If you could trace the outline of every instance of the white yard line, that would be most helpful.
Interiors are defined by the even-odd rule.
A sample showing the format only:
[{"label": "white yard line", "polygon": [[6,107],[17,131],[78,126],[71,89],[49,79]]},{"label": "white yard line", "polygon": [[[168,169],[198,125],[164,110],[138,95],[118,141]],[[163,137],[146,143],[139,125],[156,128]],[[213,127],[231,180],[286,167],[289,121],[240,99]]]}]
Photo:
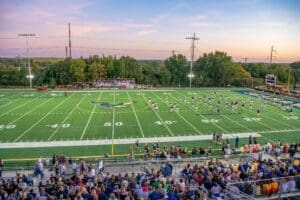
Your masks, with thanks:
[{"label": "white yard line", "polygon": [[[193,129],[199,134],[202,134],[202,132],[200,131],[193,125],[185,118],[178,112],[174,112],[182,119]],[[157,95],[152,92],[152,94],[154,94],[156,96],[164,103],[168,106],[170,106],[168,104]]]},{"label": "white yard line", "polygon": [[[19,93],[12,95],[1,99],[0,97],[0,101],[1,101],[12,98],[13,97],[18,95],[22,95],[24,93]],[[6,92],[5,94],[7,94]]]},{"label": "white yard line", "polygon": [[7,103],[2,105],[1,107],[0,105],[0,108],[5,107],[10,104],[14,103],[21,100],[22,99],[16,99],[18,100],[11,101]]},{"label": "white yard line", "polygon": [[[264,115],[264,117],[276,122],[281,124],[287,127],[292,128],[298,128],[294,126],[280,121],[271,117]],[[272,112],[272,113],[276,114],[273,112],[277,112],[278,111],[274,111],[276,110],[272,108],[272,105],[268,105],[270,109]],[[263,112],[266,112],[265,108]],[[254,110],[253,112],[255,112]]]},{"label": "white yard line", "polygon": [[10,125],[23,118],[29,114],[30,113],[42,106],[52,100],[54,99],[49,99],[47,100],[35,107],[31,109],[27,112],[24,114],[23,114],[19,117],[12,121],[7,124],[8,125]]},{"label": "white yard line", "polygon": [[70,95],[70,96],[57,105],[50,111],[39,120],[35,123],[29,128],[25,131],[12,142],[16,142],[20,139],[26,134],[33,128],[37,125],[49,115],[60,106],[64,103],[71,97],[74,95]]},{"label": "white yard line", "polygon": [[155,110],[154,108],[153,110],[153,108],[148,102],[142,94],[142,96],[143,98],[148,105],[149,105],[153,112],[154,112],[161,122],[172,136],[174,136],[173,132],[172,132],[164,121],[160,116]]},{"label": "white yard line", "polygon": [[[97,104],[97,103],[95,103],[91,113],[90,114],[90,115],[83,131],[81,135],[80,140],[82,140],[85,134],[90,122],[96,108]],[[97,102],[99,101],[102,95],[102,92],[101,92],[98,97],[97,100]]]},{"label": "white yard line", "polygon": [[231,118],[226,116],[225,114],[222,114],[220,115],[230,120],[235,123],[241,127],[242,127],[252,132],[253,132],[253,130],[236,121],[232,119]]},{"label": "white yard line", "polygon": [[[290,124],[282,122],[278,120],[267,116],[268,119],[269,117],[269,119],[281,124],[288,127],[293,128],[298,128]],[[283,116],[282,114],[281,116]],[[265,117],[266,117],[266,116],[265,115]]]},{"label": "white yard line", "polygon": [[140,121],[138,117],[134,107],[133,104],[132,100],[128,92],[127,93],[128,98],[131,103],[131,107],[135,116],[136,120],[140,130],[140,132],[143,138],[144,136],[145,138],[143,130],[141,126]]},{"label": "white yard line", "polygon": [[[0,143],[0,149],[19,148],[41,147],[74,146],[78,146],[101,145],[110,145],[112,144],[110,139],[103,139],[99,140],[76,140],[55,141],[33,142],[29,142],[7,143]],[[167,136],[161,137],[154,137],[136,138],[116,139],[114,140],[114,144],[134,144],[138,139],[140,143],[151,143],[159,141],[162,142],[180,142],[193,141],[210,140],[212,139],[212,135],[194,135],[192,136],[177,136],[171,137]],[[247,138],[251,135],[254,137],[261,137],[261,135],[255,132],[244,132],[246,133],[241,133],[223,134],[224,139],[225,138],[231,136],[235,136],[233,137],[239,136],[239,138]]]},{"label": "white yard line", "polygon": [[[222,114],[222,116],[223,116],[230,120],[238,125],[247,129],[251,132],[255,132],[253,130],[236,121],[232,119],[231,118],[226,116],[227,115]],[[276,143],[274,141],[264,136],[260,136],[268,140],[273,143]],[[264,132],[258,131],[256,132],[262,133]]]},{"label": "white yard line", "polygon": [[[274,130],[274,128],[260,121],[255,121],[255,123],[258,123],[264,126],[273,130]],[[253,114],[251,112],[253,111],[246,109],[245,108],[245,112],[249,113],[251,115]],[[240,115],[244,118],[247,117],[249,117],[244,114],[244,113],[244,112]],[[232,112],[237,113],[237,111],[234,111]]]},{"label": "white yard line", "polygon": [[29,103],[41,97],[46,95],[45,93],[44,95],[36,97],[29,101],[16,107],[13,109],[9,110],[9,111],[2,114],[0,116],[1,117],[7,114],[8,113],[9,113],[19,108],[24,106]]},{"label": "white yard line", "polygon": [[69,118],[72,114],[77,108],[77,106],[88,96],[84,96],[69,113],[67,116],[60,124],[55,130],[55,132],[54,130],[50,136],[49,135],[48,141],[51,140],[51,139],[58,131],[62,126]]},{"label": "white yard line", "polygon": [[[220,129],[226,133],[228,133],[230,132],[226,130],[222,127],[216,123],[212,123],[212,124]],[[204,116],[205,115],[200,114],[201,113],[196,111],[192,109],[191,110],[197,114],[198,114],[203,118],[205,119],[209,119]],[[175,98],[177,102],[178,100],[176,98],[171,95],[168,96],[171,96],[174,100]],[[174,91],[180,94],[181,97],[181,94],[177,91]],[[182,102],[179,103],[182,104]]]},{"label": "white yard line", "polygon": [[[266,127],[274,130],[274,127],[272,127],[260,121],[255,121],[255,122],[260,124]],[[252,115],[251,111],[246,109],[244,110],[251,115]],[[244,114],[242,114],[243,117],[248,117]],[[253,110],[253,112],[254,112],[254,111]]]},{"label": "white yard line", "polygon": [[[115,109],[116,108],[112,107],[113,111],[112,126],[112,136],[111,141],[112,139],[112,144],[114,144],[114,139],[115,129],[114,131],[115,127]],[[114,91],[113,95],[114,93],[113,98],[113,104],[115,104],[115,89]]]},{"label": "white yard line", "polygon": [[[281,121],[265,115],[264,117],[276,122],[288,127],[293,128],[297,128],[297,127],[287,123],[281,122]],[[275,114],[278,113],[277,115],[282,116],[282,114],[274,108],[272,104],[267,104],[267,108],[268,110],[273,111],[271,112]],[[256,102],[255,103],[256,107],[260,107],[260,105],[256,105],[262,103],[263,101],[262,99],[258,98],[255,99],[259,102],[254,101]],[[273,127],[267,126],[268,128],[272,128]],[[266,109],[265,109],[263,109],[265,113]],[[255,112],[254,110],[253,112]],[[264,123],[263,125],[265,125]]]}]

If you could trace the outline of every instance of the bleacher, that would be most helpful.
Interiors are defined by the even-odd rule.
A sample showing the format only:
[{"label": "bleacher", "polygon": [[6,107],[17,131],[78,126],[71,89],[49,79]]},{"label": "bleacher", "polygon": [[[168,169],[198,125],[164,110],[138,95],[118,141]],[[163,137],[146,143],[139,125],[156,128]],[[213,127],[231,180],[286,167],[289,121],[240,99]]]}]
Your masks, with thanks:
[{"label": "bleacher", "polygon": [[[71,159],[64,157],[57,157],[48,161],[38,160],[34,166],[26,171],[17,171],[10,169],[4,168],[3,177],[0,182],[0,199],[6,195],[12,199],[17,199],[22,196],[28,199],[72,199],[76,198],[83,199],[177,199],[266,199],[295,198],[300,196],[300,163],[297,152],[293,158],[287,156],[283,153],[279,156],[271,152],[263,152],[262,157],[259,158],[256,153],[237,154],[224,157],[220,156],[202,157],[154,158],[147,159],[143,158],[130,159],[125,159],[104,158],[104,167],[103,171],[99,169],[99,163],[90,161]],[[272,187],[267,185],[272,183],[277,183]],[[59,185],[64,188],[64,192],[61,191]],[[11,186],[16,190],[10,190]],[[251,157],[251,160],[244,159]],[[284,186],[285,181],[288,187]],[[37,196],[33,198],[31,196]]]}]

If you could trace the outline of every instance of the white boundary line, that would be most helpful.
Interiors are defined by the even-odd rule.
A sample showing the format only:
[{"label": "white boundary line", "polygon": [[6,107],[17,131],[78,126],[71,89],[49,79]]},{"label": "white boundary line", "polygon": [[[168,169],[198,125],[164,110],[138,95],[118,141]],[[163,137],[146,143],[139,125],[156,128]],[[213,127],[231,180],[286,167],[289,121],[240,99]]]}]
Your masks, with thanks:
[{"label": "white boundary line", "polygon": [[34,98],[31,100],[27,102],[25,102],[25,103],[18,106],[13,109],[9,110],[9,111],[2,114],[0,116],[1,117],[7,114],[8,113],[9,113],[19,108],[24,106],[29,103],[36,100],[41,97],[45,96],[47,93],[45,93],[45,94]]},{"label": "white boundary line", "polygon": [[[182,119],[192,128],[199,134],[202,134],[202,132],[201,132],[193,125],[187,120],[178,112],[174,112]],[[152,91],[152,95],[153,94],[157,97],[164,103],[168,106],[168,104],[160,97],[154,93]]]},{"label": "white boundary line", "polygon": [[159,115],[153,108],[151,105],[149,105],[149,103],[144,96],[145,95],[141,95],[145,101],[150,107],[152,110],[154,112],[161,122],[172,136],[174,136],[174,134],[173,133],[164,121]]},{"label": "white boundary line", "polygon": [[[96,108],[97,104],[98,103],[95,103],[91,113],[90,114],[90,115],[83,131],[81,135],[80,140],[82,140],[85,134],[89,124]],[[97,102],[100,100],[102,96],[102,92],[101,92],[98,97],[97,100]]]},{"label": "white boundary line", "polygon": [[49,115],[61,105],[67,101],[71,96],[72,96],[74,95],[70,95],[69,97],[65,99],[60,103],[57,105],[45,115],[39,120],[35,123],[29,128],[25,131],[12,142],[16,142],[20,139],[26,134],[33,128],[37,125],[44,119]]},{"label": "white boundary line", "polygon": [[47,140],[49,141],[58,131],[62,126],[65,122],[72,114],[77,108],[77,106],[88,96],[84,96],[76,105],[69,113],[67,116],[60,124],[52,133]]},{"label": "white boundary line", "polygon": [[[23,148],[46,147],[69,146],[78,146],[101,145],[110,145],[112,144],[110,139],[103,139],[101,140],[83,140],[55,141],[33,142],[29,142],[7,143],[0,143],[0,149],[19,148]],[[160,142],[176,142],[191,141],[212,140],[212,135],[194,135],[192,136],[175,136],[171,137],[167,136],[161,137],[138,138],[116,139],[114,140],[114,144],[132,144],[136,142],[136,140],[138,140],[142,143],[151,143],[159,141]],[[224,138],[232,136],[233,137],[239,136],[241,138],[247,138],[251,135],[254,137],[261,137],[261,135],[256,132],[244,132],[246,133],[241,133],[223,134]]]},{"label": "white boundary line", "polygon": [[145,137],[144,134],[143,130],[141,126],[140,121],[138,117],[132,102],[132,100],[128,92],[127,93],[128,98],[131,103],[131,106],[136,119],[138,125],[140,130],[140,132],[142,135],[142,137]]},{"label": "white boundary line", "polygon": [[[152,91],[161,92],[167,92],[174,91],[174,89],[127,89],[123,90],[119,89],[96,89],[94,90],[67,90],[68,93],[87,93],[91,92],[91,93],[95,92],[96,93],[101,92],[105,93],[106,92],[113,92],[113,90],[117,90],[117,92],[136,92],[140,91],[145,92],[154,92]],[[64,92],[66,91],[58,90],[53,90],[50,92]]]}]

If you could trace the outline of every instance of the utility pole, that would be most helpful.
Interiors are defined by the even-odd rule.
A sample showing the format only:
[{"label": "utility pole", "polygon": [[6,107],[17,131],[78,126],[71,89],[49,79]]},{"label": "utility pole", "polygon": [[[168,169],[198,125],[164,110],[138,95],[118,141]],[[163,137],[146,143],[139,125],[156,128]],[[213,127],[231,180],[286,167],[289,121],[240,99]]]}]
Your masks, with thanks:
[{"label": "utility pole", "polygon": [[21,68],[20,67],[21,62],[20,55],[17,55],[18,61],[18,70],[20,71]]},{"label": "utility pole", "polygon": [[244,59],[244,63],[246,64],[248,59],[246,56]]},{"label": "utility pole", "polygon": [[27,78],[29,78],[30,88],[31,90],[32,88],[32,81],[33,75],[31,73],[31,68],[30,63],[29,52],[28,37],[33,37],[36,35],[32,33],[21,33],[23,34],[18,34],[18,36],[23,37],[27,38],[26,39],[26,52],[28,64],[28,69],[29,75],[27,75]]},{"label": "utility pole", "polygon": [[66,58],[68,58],[68,48],[69,47],[65,46],[65,50]]},{"label": "utility pole", "polygon": [[270,58],[270,62],[269,62],[271,66],[274,56],[275,57],[273,54],[274,53],[272,52],[277,53],[272,44],[271,49]]},{"label": "utility pole", "polygon": [[71,58],[72,57],[71,48],[71,34],[70,23],[68,24],[69,30],[69,57]]},{"label": "utility pole", "polygon": [[172,56],[176,55],[175,54],[175,50],[172,50]]},{"label": "utility pole", "polygon": [[191,40],[191,61],[190,70],[190,74],[188,76],[190,80],[190,89],[192,86],[192,78],[194,78],[194,75],[192,70],[193,66],[194,57],[195,45],[195,41],[200,39],[196,37],[194,32],[192,37],[188,37],[184,38],[187,39]]}]

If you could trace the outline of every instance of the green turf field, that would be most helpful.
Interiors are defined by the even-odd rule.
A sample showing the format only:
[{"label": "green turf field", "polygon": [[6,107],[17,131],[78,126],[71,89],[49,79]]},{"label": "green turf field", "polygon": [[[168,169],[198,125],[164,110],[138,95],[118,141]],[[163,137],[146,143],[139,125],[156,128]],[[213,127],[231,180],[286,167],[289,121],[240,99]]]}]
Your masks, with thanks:
[{"label": "green turf field", "polygon": [[[63,91],[52,91],[44,93],[40,93],[33,91],[14,91],[0,90],[0,145],[9,144],[27,143],[29,148],[32,143],[41,141],[54,143],[61,141],[69,142],[76,141],[76,146],[81,144],[88,145],[83,141],[106,141],[105,145],[114,141],[118,144],[122,144],[122,141],[131,138],[154,138],[163,142],[171,141],[172,137],[177,137],[183,142],[189,137],[203,135],[210,135],[217,132],[225,134],[242,133],[257,133],[269,141],[280,139],[285,140],[287,134],[291,141],[300,141],[300,109],[294,106],[292,113],[282,109],[278,103],[274,103],[269,100],[263,100],[261,96],[257,97],[258,91],[243,89],[217,89],[208,88],[204,89],[189,89],[133,90],[110,90],[68,91],[66,97]],[[238,101],[236,108],[231,107],[231,101]],[[292,103],[299,105],[295,98]],[[283,99],[276,97],[278,101]],[[58,147],[62,143],[57,143]]]}]

